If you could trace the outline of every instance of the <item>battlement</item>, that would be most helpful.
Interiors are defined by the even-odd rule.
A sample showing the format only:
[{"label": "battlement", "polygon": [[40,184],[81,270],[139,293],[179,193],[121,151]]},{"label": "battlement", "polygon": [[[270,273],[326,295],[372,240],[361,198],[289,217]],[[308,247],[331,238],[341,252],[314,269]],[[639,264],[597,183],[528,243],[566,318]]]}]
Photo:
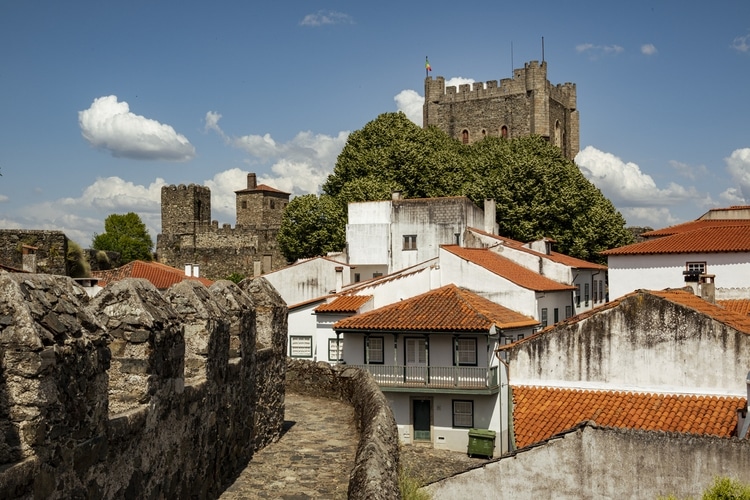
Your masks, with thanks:
[{"label": "battlement", "polygon": [[282,299],[264,279],[246,280],[237,285],[222,280],[207,288],[194,280],[183,281],[161,294],[148,281],[131,278],[110,284],[92,300],[71,278],[42,274],[0,273],[0,402],[0,498],[215,498],[258,449],[280,435],[283,419],[287,309]]}]

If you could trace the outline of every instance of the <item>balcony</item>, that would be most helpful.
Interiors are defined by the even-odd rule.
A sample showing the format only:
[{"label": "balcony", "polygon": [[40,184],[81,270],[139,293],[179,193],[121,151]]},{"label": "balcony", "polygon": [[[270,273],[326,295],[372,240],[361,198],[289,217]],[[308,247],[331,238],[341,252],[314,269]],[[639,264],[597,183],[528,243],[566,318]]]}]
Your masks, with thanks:
[{"label": "balcony", "polygon": [[368,364],[370,365],[350,365],[369,372],[383,391],[402,391],[417,390],[421,392],[478,393],[491,394],[499,391],[498,372],[497,367],[435,366],[418,366]]}]

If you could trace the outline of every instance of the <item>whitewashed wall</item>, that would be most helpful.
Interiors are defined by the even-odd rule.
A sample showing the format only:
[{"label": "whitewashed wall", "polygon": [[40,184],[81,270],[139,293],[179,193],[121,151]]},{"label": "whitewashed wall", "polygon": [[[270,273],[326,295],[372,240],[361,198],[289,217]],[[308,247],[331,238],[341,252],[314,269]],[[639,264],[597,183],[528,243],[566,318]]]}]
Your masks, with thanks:
[{"label": "whitewashed wall", "polygon": [[343,267],[341,280],[343,285],[349,285],[351,278],[351,271],[349,266],[324,258],[313,258],[264,275],[262,276],[269,281],[283,298],[287,305],[291,306],[329,294],[337,288],[336,267]]}]

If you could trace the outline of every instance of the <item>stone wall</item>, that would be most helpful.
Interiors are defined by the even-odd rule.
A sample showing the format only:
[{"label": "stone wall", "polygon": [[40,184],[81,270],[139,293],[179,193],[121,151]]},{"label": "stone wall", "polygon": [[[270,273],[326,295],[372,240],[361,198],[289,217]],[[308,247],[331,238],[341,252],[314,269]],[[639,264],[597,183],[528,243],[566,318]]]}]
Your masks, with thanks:
[{"label": "stone wall", "polygon": [[35,254],[36,272],[62,275],[64,276],[68,274],[66,259],[68,240],[64,233],[60,231],[5,229],[0,231],[0,264],[24,271],[23,252],[23,246],[26,245],[37,248]]},{"label": "stone wall", "polygon": [[[286,337],[286,306],[281,302],[259,308],[255,305],[278,300],[278,296],[265,297],[273,289],[259,284],[244,291],[229,281],[220,281],[208,289],[193,281],[184,281],[161,294],[146,280],[128,279],[111,284],[92,299],[68,277],[4,273],[0,275],[0,498],[216,498],[252,458],[254,450],[279,437],[284,413],[284,340],[279,347],[272,343]],[[256,328],[271,345],[256,349]]]},{"label": "stone wall", "polygon": [[286,387],[288,391],[321,397],[343,400],[353,405],[360,436],[355,465],[350,475],[348,498],[359,498],[391,500],[401,498],[398,481],[399,467],[399,447],[397,427],[393,415],[385,397],[370,375],[362,370],[344,365],[333,366],[324,362],[315,362],[289,358],[287,362]]},{"label": "stone wall", "polygon": [[716,476],[728,477],[750,484],[750,441],[671,433],[603,428],[591,423],[584,423],[545,442],[520,450],[477,468],[432,484],[424,489],[436,498],[507,499],[524,498],[589,499],[614,498],[658,498],[672,495],[676,498],[700,498],[703,491],[712,484]]}]

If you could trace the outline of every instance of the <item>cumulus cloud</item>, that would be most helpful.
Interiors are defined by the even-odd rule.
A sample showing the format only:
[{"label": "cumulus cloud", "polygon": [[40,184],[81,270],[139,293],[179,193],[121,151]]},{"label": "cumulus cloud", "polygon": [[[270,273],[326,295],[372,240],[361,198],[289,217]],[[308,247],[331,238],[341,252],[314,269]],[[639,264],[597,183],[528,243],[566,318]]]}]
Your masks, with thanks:
[{"label": "cumulus cloud", "polygon": [[77,198],[61,198],[58,203],[67,206],[84,207],[112,211],[137,212],[160,211],[161,187],[166,184],[164,179],[158,178],[148,186],[137,185],[117,177],[110,177],[106,178],[99,178],[92,184],[85,188],[81,196]]},{"label": "cumulus cloud", "polygon": [[745,200],[743,196],[741,191],[737,188],[732,187],[727,189],[718,196],[730,205],[738,205],[745,204]]},{"label": "cumulus cloud", "polygon": [[423,124],[423,113],[422,115],[424,101],[424,97],[420,95],[414,90],[403,90],[393,98],[396,103],[397,110],[404,112],[408,119],[421,127]]},{"label": "cumulus cloud", "polygon": [[730,46],[731,48],[740,52],[746,53],[750,51],[750,33],[743,36],[739,36],[735,38]]},{"label": "cumulus cloud", "polygon": [[623,216],[631,225],[644,225],[656,228],[671,226],[682,221],[675,217],[668,208],[663,207],[659,208],[647,207],[626,207],[619,210]]},{"label": "cumulus cloud", "polygon": [[687,188],[672,182],[665,188],[658,188],[652,177],[644,173],[636,163],[626,162],[612,154],[601,151],[591,146],[587,146],[576,156],[575,160],[584,175],[617,205],[626,206],[667,206],[691,198],[695,198],[701,196],[692,188]]},{"label": "cumulus cloud", "polygon": [[348,24],[354,24],[353,18],[347,14],[335,11],[318,11],[317,13],[309,14],[302,19],[299,24],[303,26],[319,27],[325,25]]},{"label": "cumulus cloud", "polygon": [[624,48],[618,45],[597,45],[589,43],[576,45],[576,51],[581,54],[587,54],[590,59],[597,59],[601,57],[620,54],[620,53],[624,52]]},{"label": "cumulus cloud", "polygon": [[[294,195],[317,193],[328,176],[333,170],[337,157],[345,145],[349,132],[344,130],[337,135],[314,134],[309,131],[300,132],[288,142],[277,142],[270,134],[229,137],[221,128],[219,124],[220,115],[214,114],[210,123],[212,129],[234,147],[242,150],[250,156],[249,165],[260,163],[270,164],[271,175],[259,176],[258,181]],[[220,199],[228,195],[219,205],[231,207],[231,215],[235,212],[233,197],[238,184],[242,186],[245,181],[242,173],[237,169],[218,174],[223,177],[213,179],[216,188],[225,194],[218,194]]]},{"label": "cumulus cloud", "polygon": [[95,99],[89,108],[79,112],[79,124],[83,136],[93,147],[109,151],[114,156],[142,160],[157,160],[184,161],[192,159],[195,155],[195,149],[185,136],[179,134],[170,126],[148,118],[132,113],[127,102],[118,102],[117,96],[111,95]]},{"label": "cumulus cloud", "polygon": [[729,157],[724,159],[727,165],[727,170],[730,174],[733,182],[738,185],[739,193],[742,197],[743,203],[750,200],[750,148],[742,148],[733,151]]},{"label": "cumulus cloud", "polygon": [[654,55],[658,52],[656,48],[653,44],[645,44],[641,46],[641,53],[648,56]]}]

